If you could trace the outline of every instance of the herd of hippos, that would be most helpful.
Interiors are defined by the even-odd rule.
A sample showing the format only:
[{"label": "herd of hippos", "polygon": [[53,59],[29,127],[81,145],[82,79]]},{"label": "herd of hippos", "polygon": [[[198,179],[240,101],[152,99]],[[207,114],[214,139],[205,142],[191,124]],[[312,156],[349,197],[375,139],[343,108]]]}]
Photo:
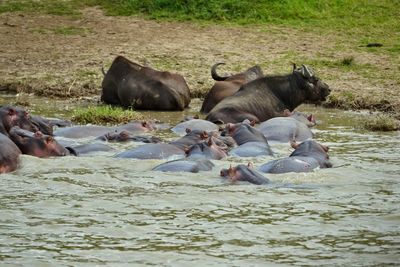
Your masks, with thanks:
[{"label": "herd of hippos", "polygon": [[[22,153],[42,158],[58,156],[81,156],[116,149],[109,145],[113,142],[141,142],[131,149],[114,153],[115,158],[156,159],[163,159],[167,161],[155,167],[155,171],[197,172],[211,170],[214,166],[211,160],[218,160],[228,157],[246,157],[273,156],[274,154],[268,142],[290,143],[294,150],[288,157],[275,159],[255,168],[251,163],[220,170],[220,175],[233,181],[245,181],[255,184],[264,184],[270,182],[262,173],[308,172],[318,168],[327,168],[333,165],[329,162],[328,147],[313,140],[313,134],[309,127],[315,126],[315,118],[294,110],[303,103],[322,103],[330,93],[329,86],[318,78],[309,66],[294,67],[292,73],[285,75],[264,75],[259,65],[252,67],[244,72],[228,76],[217,75],[217,67],[224,63],[218,63],[211,67],[211,75],[215,82],[205,98],[200,111],[206,115],[205,119],[188,118],[170,129],[181,137],[172,141],[164,141],[153,134],[163,125],[150,121],[141,122],[135,121],[116,126],[84,125],[73,125],[67,120],[51,119],[29,114],[24,108],[10,105],[0,106],[0,173],[14,172],[20,165],[19,157]],[[146,66],[139,65],[121,56],[117,56],[103,78],[101,99],[104,103],[143,110],[183,110],[190,105],[190,90],[184,78],[180,75],[164,71],[158,71]],[[82,144],[75,145],[77,139],[90,140]]]}]

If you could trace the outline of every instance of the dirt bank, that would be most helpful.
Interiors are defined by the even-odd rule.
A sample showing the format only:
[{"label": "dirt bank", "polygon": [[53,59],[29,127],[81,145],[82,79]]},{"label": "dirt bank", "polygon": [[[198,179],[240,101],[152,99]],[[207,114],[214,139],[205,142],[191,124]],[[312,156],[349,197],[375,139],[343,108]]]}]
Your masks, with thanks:
[{"label": "dirt bank", "polygon": [[[221,68],[221,72],[241,71],[255,64],[261,65],[266,73],[284,73],[291,70],[291,62],[310,64],[324,81],[332,87],[333,92],[327,104],[347,108],[366,108],[394,113],[399,118],[400,104],[400,88],[399,79],[395,78],[399,71],[399,59],[394,59],[387,54],[371,51],[360,47],[356,40],[347,40],[348,36],[307,31],[280,26],[237,27],[196,25],[188,23],[156,22],[133,17],[106,17],[101,10],[96,8],[88,8],[83,11],[83,15],[78,18],[22,13],[8,13],[0,14],[0,37],[2,45],[0,49],[0,90],[9,90],[53,97],[76,97],[100,95],[102,78],[101,67],[108,67],[116,55],[123,55],[134,61],[148,64],[154,68],[178,72],[186,78],[191,89],[193,97],[203,96],[213,83],[209,73],[211,65],[222,60],[228,64]],[[347,57],[353,57],[354,67],[340,66],[341,60]]]}]

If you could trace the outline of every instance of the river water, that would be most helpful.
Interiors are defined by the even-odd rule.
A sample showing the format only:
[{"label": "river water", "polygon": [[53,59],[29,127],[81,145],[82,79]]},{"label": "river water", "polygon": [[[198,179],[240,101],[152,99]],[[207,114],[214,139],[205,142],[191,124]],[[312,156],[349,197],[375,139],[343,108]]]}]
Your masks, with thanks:
[{"label": "river water", "polygon": [[[198,173],[163,173],[150,170],[163,161],[153,160],[115,159],[112,152],[84,157],[70,157],[43,159],[22,155],[21,168],[14,173],[0,175],[0,266],[242,266],[398,266],[400,262],[400,132],[383,133],[361,130],[354,126],[364,114],[305,105],[298,109],[315,115],[319,124],[313,130],[318,141],[330,147],[330,155],[334,168],[317,170],[311,173],[266,175],[272,182],[267,187],[250,184],[230,184],[219,177],[219,170],[240,163],[253,162],[256,167],[273,158],[231,158],[214,162],[216,166],[211,171]],[[29,108],[34,113],[46,116],[67,117],[75,105],[37,98]],[[146,115],[174,124],[184,116],[179,112],[153,112]],[[291,150],[287,144],[272,144],[277,157],[288,156]],[[14,101],[14,96],[0,95],[0,105]],[[185,114],[192,114],[199,109],[200,101],[195,101]],[[127,149],[134,144],[114,145],[117,150]],[[164,131],[163,137],[177,138]]]}]

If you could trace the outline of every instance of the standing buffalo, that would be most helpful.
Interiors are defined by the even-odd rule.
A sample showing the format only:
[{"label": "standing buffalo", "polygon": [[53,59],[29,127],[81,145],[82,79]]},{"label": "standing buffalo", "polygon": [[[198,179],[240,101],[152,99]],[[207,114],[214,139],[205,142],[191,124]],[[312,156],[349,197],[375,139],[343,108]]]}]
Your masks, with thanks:
[{"label": "standing buffalo", "polygon": [[210,90],[206,96],[203,103],[200,111],[204,113],[210,112],[215,105],[225,98],[232,95],[237,92],[242,85],[259,78],[263,77],[263,73],[261,68],[257,65],[252,67],[248,69],[244,72],[236,74],[230,76],[226,76],[222,77],[217,74],[216,69],[219,65],[226,64],[224,63],[217,63],[211,67],[211,72],[212,78],[217,81]]},{"label": "standing buffalo", "polygon": [[155,110],[182,110],[188,106],[190,102],[190,91],[184,79],[181,75],[165,72],[158,71],[151,68],[139,65],[121,56],[117,56],[114,60],[110,68],[104,77],[102,84],[102,91],[101,100],[106,103],[116,105],[120,105],[124,107],[132,107],[136,109]]},{"label": "standing buffalo", "polygon": [[292,73],[284,76],[268,76],[255,80],[244,85],[233,95],[224,99],[211,110],[206,119],[216,123],[240,122],[246,119],[257,122],[264,121],[274,117],[283,116],[285,108],[291,111],[304,102],[315,103],[319,103],[325,101],[330,92],[329,86],[320,80],[309,67],[303,65],[297,69],[295,64]]}]

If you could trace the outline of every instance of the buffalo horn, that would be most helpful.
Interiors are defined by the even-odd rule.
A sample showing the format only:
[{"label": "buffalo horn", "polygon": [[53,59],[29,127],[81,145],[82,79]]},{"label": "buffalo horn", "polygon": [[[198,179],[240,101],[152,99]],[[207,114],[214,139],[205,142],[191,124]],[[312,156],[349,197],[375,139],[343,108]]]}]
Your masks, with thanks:
[{"label": "buffalo horn", "polygon": [[219,62],[221,63],[217,63],[212,66],[211,71],[211,75],[214,80],[219,81],[223,81],[230,77],[231,76],[219,76],[216,71],[216,68],[220,65],[225,65],[225,63]]}]

